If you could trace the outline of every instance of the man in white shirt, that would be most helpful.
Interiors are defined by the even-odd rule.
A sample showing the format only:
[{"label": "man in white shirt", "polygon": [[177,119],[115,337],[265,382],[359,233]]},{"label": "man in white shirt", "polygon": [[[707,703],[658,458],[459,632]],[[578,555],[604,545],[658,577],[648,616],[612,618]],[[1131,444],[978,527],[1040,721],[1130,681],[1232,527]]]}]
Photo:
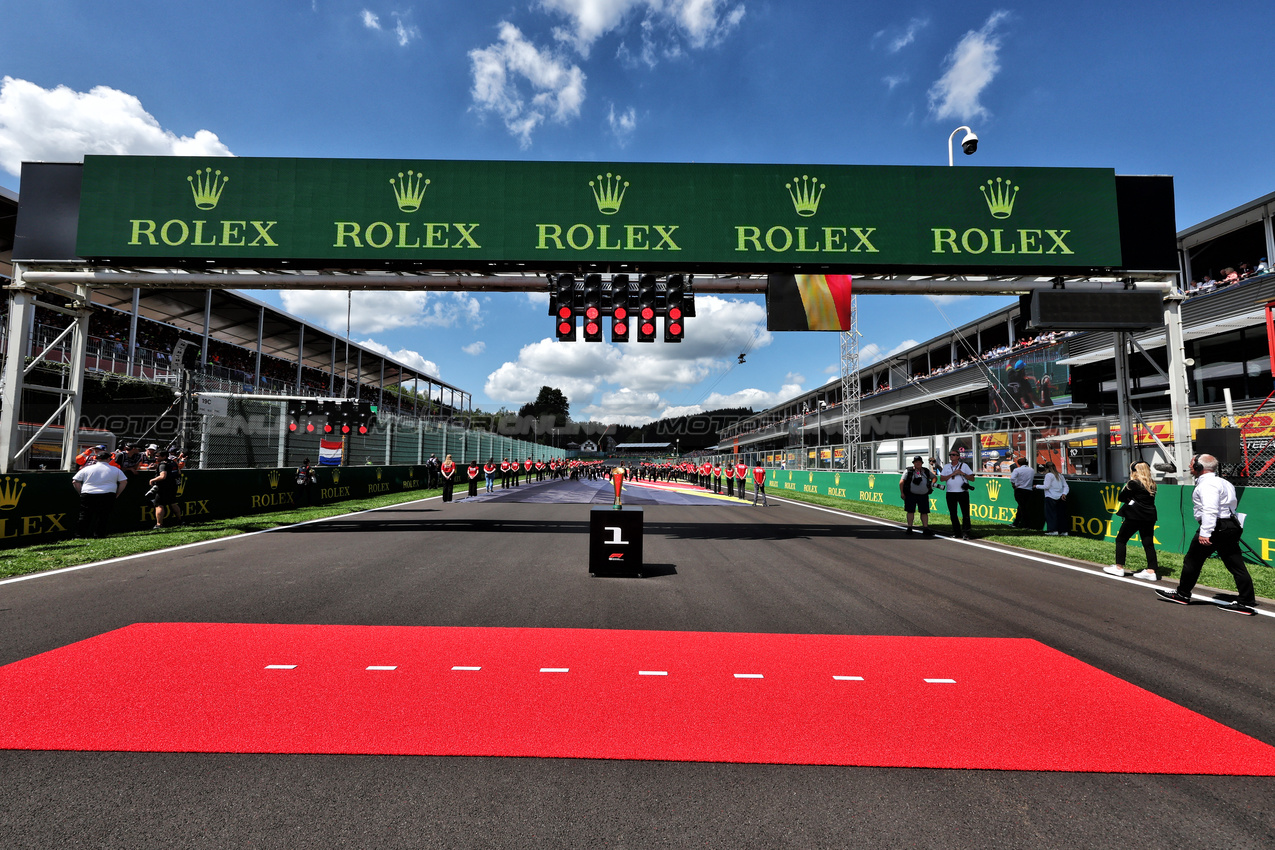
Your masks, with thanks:
[{"label": "man in white shirt", "polygon": [[98,538],[105,537],[116,498],[127,486],[127,477],[121,469],[111,463],[111,453],[103,450],[97,453],[96,462],[87,464],[75,474],[71,484],[80,495],[80,511],[76,536]]},{"label": "man in white shirt", "polygon": [[1192,472],[1196,479],[1193,495],[1194,516],[1201,523],[1197,535],[1192,541],[1184,558],[1179,585],[1174,591],[1156,590],[1162,600],[1190,605],[1192,592],[1206,558],[1216,552],[1236,582],[1238,601],[1220,605],[1225,610],[1248,615],[1256,615],[1252,607],[1256,604],[1254,585],[1243,559],[1239,544],[1243,529],[1236,515],[1238,499],[1233,485],[1215,474],[1219,463],[1214,456],[1205,454],[1192,459]]},{"label": "man in white shirt", "polygon": [[[949,454],[949,462],[943,465],[940,471],[940,480],[946,484],[946,498],[953,529],[952,536],[958,539],[962,537],[971,538],[970,501],[968,486],[975,476],[971,467],[960,460],[960,451],[952,450]],[[958,520],[958,509],[963,511],[963,526]]]},{"label": "man in white shirt", "polygon": [[1036,529],[1039,525],[1035,522],[1034,497],[1034,470],[1029,466],[1026,458],[1019,458],[1016,465],[1010,473],[1009,477],[1013,488],[1016,505],[1016,510],[1013,527],[1024,529]]}]

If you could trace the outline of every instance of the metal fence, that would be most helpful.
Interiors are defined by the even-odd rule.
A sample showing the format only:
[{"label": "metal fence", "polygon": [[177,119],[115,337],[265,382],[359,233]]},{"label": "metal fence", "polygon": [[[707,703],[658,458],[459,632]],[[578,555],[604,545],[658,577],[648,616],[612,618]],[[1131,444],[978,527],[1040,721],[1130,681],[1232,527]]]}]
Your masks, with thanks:
[{"label": "metal fence", "polygon": [[379,418],[367,434],[329,435],[290,431],[285,402],[259,400],[248,397],[203,398],[191,424],[193,464],[201,469],[298,466],[305,458],[316,464],[323,439],[340,445],[344,465],[411,465],[424,463],[433,453],[441,460],[449,454],[458,465],[507,458],[543,460],[565,457],[563,450],[482,430],[476,430],[449,420],[424,420],[390,414]]}]

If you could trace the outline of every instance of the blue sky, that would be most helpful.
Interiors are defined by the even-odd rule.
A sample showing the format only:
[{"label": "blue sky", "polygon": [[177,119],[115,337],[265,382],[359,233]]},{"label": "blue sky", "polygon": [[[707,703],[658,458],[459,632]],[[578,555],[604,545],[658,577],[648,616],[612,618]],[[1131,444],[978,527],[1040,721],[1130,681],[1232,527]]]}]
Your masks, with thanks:
[{"label": "blue sky", "polygon": [[[0,185],[18,191],[21,160],[76,161],[85,153],[175,154],[312,157],[942,165],[949,132],[970,123],[981,138],[977,165],[1112,167],[1120,174],[1168,174],[1175,178],[1178,226],[1191,225],[1275,189],[1275,163],[1266,129],[1275,113],[1275,91],[1262,64],[1275,29],[1275,4],[1268,2],[921,3],[838,0],[393,0],[223,0],[213,3],[94,0],[0,0],[5,41],[0,58]],[[359,294],[354,297],[354,340],[371,343],[472,392],[479,407],[515,409],[548,383],[568,393],[574,416],[633,423],[703,408],[741,405],[762,408],[837,377],[836,334],[768,334],[761,298],[702,297],[681,346],[554,343],[544,300],[521,295]],[[859,301],[865,360],[935,335],[1004,304],[1003,299],[864,295]],[[345,293],[270,293],[258,296],[336,330],[345,328]]]}]

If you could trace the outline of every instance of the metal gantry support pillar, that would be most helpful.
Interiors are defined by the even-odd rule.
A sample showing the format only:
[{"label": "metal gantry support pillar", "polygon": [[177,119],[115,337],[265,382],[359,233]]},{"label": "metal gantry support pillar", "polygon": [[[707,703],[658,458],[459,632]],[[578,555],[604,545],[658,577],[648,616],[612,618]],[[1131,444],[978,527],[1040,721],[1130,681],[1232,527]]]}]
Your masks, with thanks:
[{"label": "metal gantry support pillar", "polygon": [[[71,305],[62,306],[38,300],[38,293],[49,292],[59,299],[66,299],[69,294],[24,282],[22,264],[15,264],[11,287],[8,338],[0,396],[0,473],[14,472],[21,456],[59,417],[64,425],[61,466],[64,471],[74,470],[74,458],[78,452],[78,436],[85,378],[85,359],[91,295],[89,287],[77,283]],[[61,399],[54,412],[24,444],[21,438],[20,415],[24,389],[58,395]],[[67,378],[65,387],[53,387],[27,383],[26,378],[42,359],[47,350],[59,347],[68,335],[70,343],[66,364]],[[34,326],[35,310],[37,306],[68,317],[72,322],[39,356],[26,363]]]},{"label": "metal gantry support pillar", "polygon": [[859,373],[859,341],[857,297],[851,296],[851,328],[840,335],[842,406],[843,440],[848,471],[854,472],[860,470],[861,440],[861,391]]}]

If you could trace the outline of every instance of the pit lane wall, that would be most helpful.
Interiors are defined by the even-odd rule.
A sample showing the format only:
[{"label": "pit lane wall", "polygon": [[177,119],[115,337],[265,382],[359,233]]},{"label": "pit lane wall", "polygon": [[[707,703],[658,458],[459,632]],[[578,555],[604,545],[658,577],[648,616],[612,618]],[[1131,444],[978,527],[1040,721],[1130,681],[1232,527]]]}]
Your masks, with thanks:
[{"label": "pit lane wall", "polygon": [[[177,498],[183,517],[195,522],[208,519],[245,516],[260,512],[286,510],[304,504],[295,484],[295,468],[196,470],[183,472]],[[71,484],[71,472],[30,472],[0,476],[0,549],[48,542],[73,536],[77,525],[79,497]],[[314,467],[318,481],[309,490],[310,504],[326,504],[424,488],[424,466],[362,466]],[[115,533],[141,531],[154,527],[154,510],[145,500],[145,477],[132,480],[115,504],[112,529]]]},{"label": "pit lane wall", "polygon": [[[795,470],[791,471],[771,470],[767,478],[767,493],[781,496],[786,493],[815,494],[841,499],[903,507],[898,485],[902,473],[857,473]],[[1114,542],[1122,521],[1115,513],[1120,504],[1117,496],[1123,484],[1085,481],[1069,481],[1067,530],[1071,535]],[[1198,526],[1192,514],[1191,486],[1161,484],[1157,489],[1156,504],[1159,518],[1155,534],[1155,546],[1159,550],[1184,554]],[[1243,541],[1269,566],[1275,564],[1275,488],[1237,488],[1240,512],[1247,513]],[[975,523],[1013,524],[1017,505],[1008,479],[979,477],[975,482],[976,489],[971,495],[971,514]],[[950,526],[944,490],[936,489],[930,496],[931,520],[939,531]],[[1142,546],[1136,534],[1130,543],[1136,550]]]}]

